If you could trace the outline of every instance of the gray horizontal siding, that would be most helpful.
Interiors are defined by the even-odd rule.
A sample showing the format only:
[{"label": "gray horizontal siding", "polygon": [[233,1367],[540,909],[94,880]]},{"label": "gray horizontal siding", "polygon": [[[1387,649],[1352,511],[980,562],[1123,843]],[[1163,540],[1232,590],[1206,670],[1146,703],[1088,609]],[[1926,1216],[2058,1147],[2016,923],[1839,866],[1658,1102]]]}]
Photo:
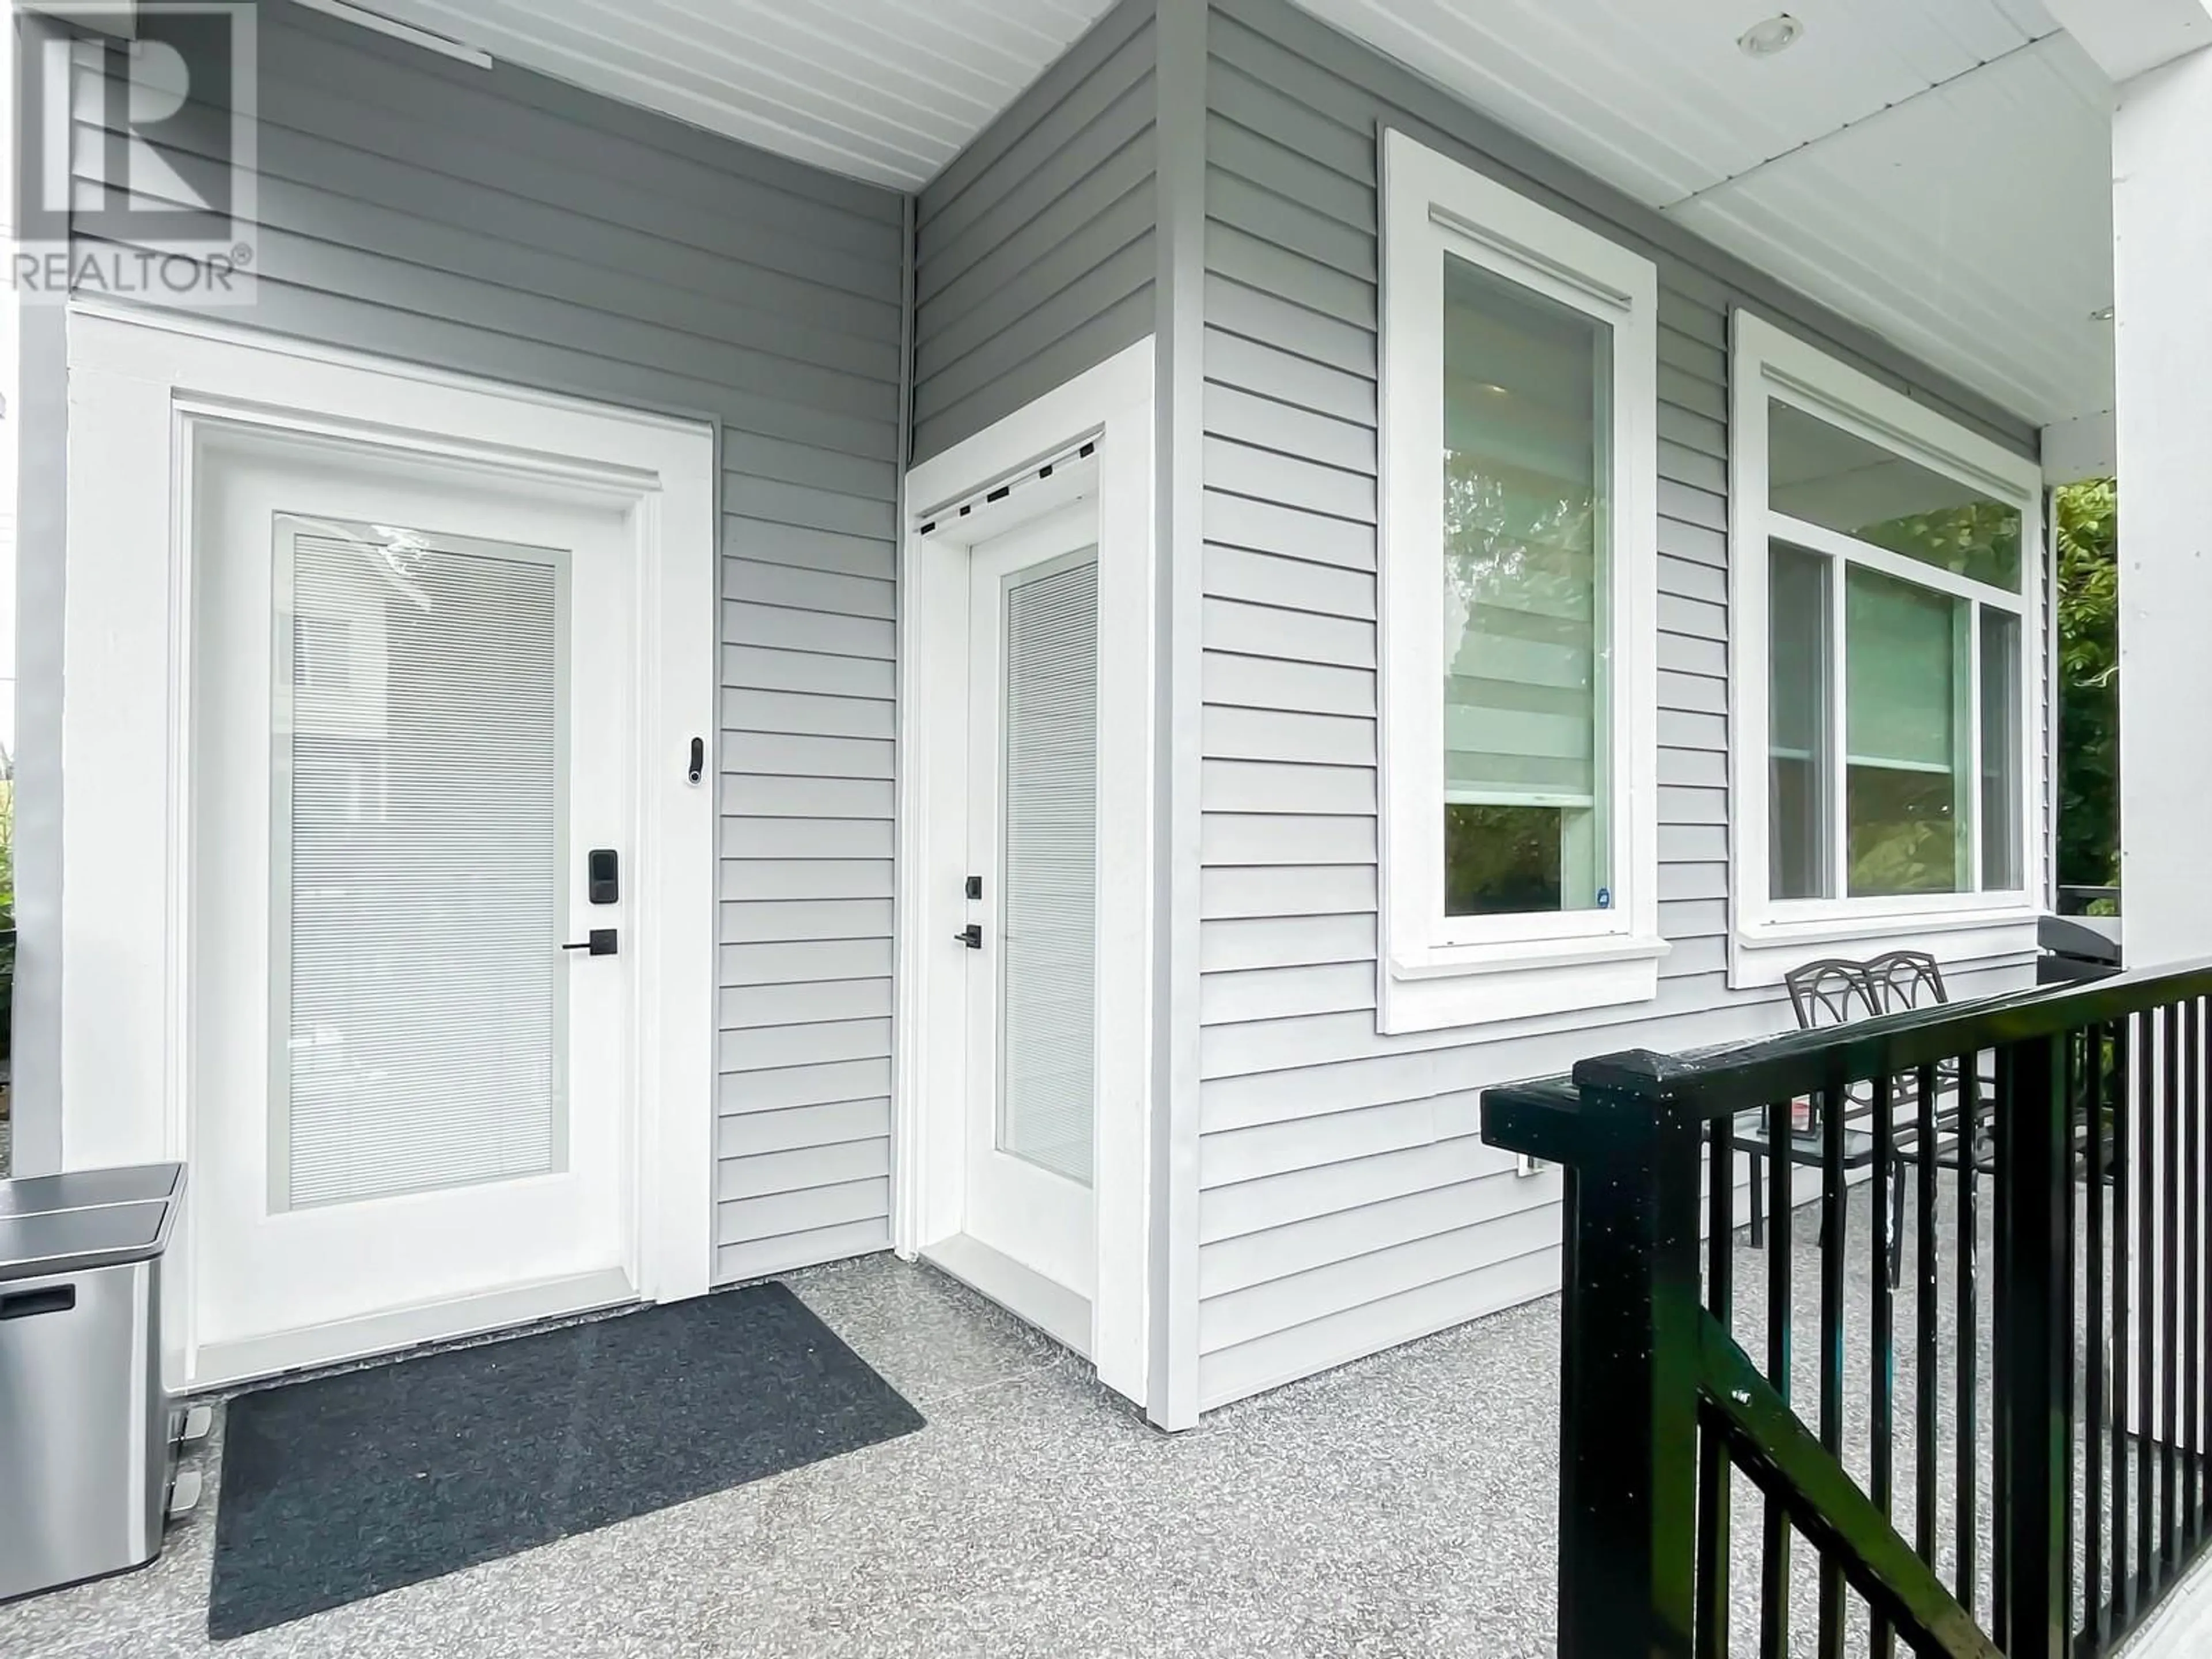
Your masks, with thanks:
[{"label": "gray horizontal siding", "polygon": [[898,475],[904,207],[898,195],[850,181],[504,66],[481,72],[287,5],[261,15],[259,306],[236,319],[297,336],[611,402],[715,420],[720,434],[722,550],[719,1018],[718,1131],[716,1277],[726,1280],[886,1245],[888,1236],[895,514]]},{"label": "gray horizontal siding", "polygon": [[[750,1278],[888,1244],[895,680],[896,460],[800,444],[776,433],[725,430],[723,443],[723,584],[720,761],[722,823],[719,876],[718,1131],[715,1196],[718,1279]],[[896,297],[901,274],[896,255],[874,274]],[[896,341],[889,408],[896,418]]]},{"label": "gray horizontal siding", "polygon": [[940,452],[1152,331],[1155,262],[1155,52],[1152,0],[1125,0],[1089,32],[920,194],[916,213],[914,455],[918,461]]},{"label": "gray horizontal siding", "polygon": [[[1376,1032],[1377,131],[1389,125],[1509,178],[1497,135],[1438,90],[1278,0],[1219,0],[1210,19],[1206,194],[1201,937],[1200,1396],[1208,1407],[1556,1287],[1559,1232],[1555,1178],[1525,1179],[1477,1137],[1481,1087],[1563,1066],[1590,1047],[1588,1030],[1498,1042],[1464,1030],[1388,1038]],[[1651,255],[1660,265],[1660,781],[1662,928],[1671,943],[1656,1002],[1623,1013],[1643,1023],[1603,1041],[1670,1045],[1787,1023],[1778,1000],[1728,989],[1728,309],[1736,302],[1772,307],[1680,249],[1680,237],[1619,207],[1595,184],[1569,198],[1516,177],[1520,187]],[[1803,332],[1824,333],[1817,316],[1789,315]]]}]

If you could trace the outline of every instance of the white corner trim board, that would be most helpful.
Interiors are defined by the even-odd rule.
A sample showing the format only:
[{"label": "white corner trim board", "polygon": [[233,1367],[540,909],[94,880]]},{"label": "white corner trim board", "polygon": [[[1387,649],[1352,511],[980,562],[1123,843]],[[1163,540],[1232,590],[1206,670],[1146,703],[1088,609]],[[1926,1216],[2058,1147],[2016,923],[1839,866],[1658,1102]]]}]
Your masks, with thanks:
[{"label": "white corner trim board", "polygon": [[1157,1115],[1151,1087],[1153,818],[1153,341],[1146,337],[908,473],[901,558],[898,653],[898,878],[896,904],[893,1237],[899,1252],[911,1257],[960,1235],[964,1176],[960,1118],[966,1103],[965,1009],[961,976],[941,970],[947,941],[962,927],[969,804],[967,749],[969,548],[1087,496],[1097,503],[1100,816],[1097,1032],[1097,1274],[1088,1351],[1105,1385],[1140,1405],[1146,1401],[1149,1352],[1147,1203]]},{"label": "white corner trim board", "polygon": [[[1466,1027],[1651,1000],[1667,945],[1659,933],[1657,775],[1657,276],[1652,262],[1396,131],[1383,134],[1381,451],[1382,494],[1381,964],[1377,1024],[1388,1035]],[[1596,597],[1606,679],[1591,713],[1598,756],[1572,833],[1596,839],[1598,890],[1571,908],[1501,915],[1449,915],[1445,890],[1446,665],[1439,609],[1445,558],[1446,260],[1479,270],[1534,304],[1594,322],[1611,347],[1599,385],[1611,419],[1600,441],[1606,573]]]},{"label": "white corner trim board", "polygon": [[[193,771],[195,431],[213,427],[314,439],[426,465],[532,483],[622,516],[636,540],[635,776],[624,944],[633,938],[635,1047],[624,1159],[632,1174],[628,1273],[639,1297],[665,1301],[704,1292],[712,1267],[715,792],[710,777],[692,785],[681,764],[692,738],[715,729],[717,573],[714,435],[707,424],[612,408],[179,316],[83,305],[69,316],[71,392],[64,756],[71,781],[63,839],[64,900],[61,921],[63,1164],[67,1169],[194,1157]],[[189,1373],[191,1274],[173,1268],[164,1367],[173,1380]],[[172,1262],[191,1250],[189,1211]]]},{"label": "white corner trim board", "polygon": [[[1730,984],[1739,988],[1777,986],[1792,969],[1824,956],[1865,957],[1899,947],[1929,950],[1948,967],[2033,958],[2048,858],[2043,799],[2049,760],[2040,665],[2045,558],[2043,468],[1759,318],[1739,309],[1732,315],[1729,553]],[[1770,768],[1771,542],[1778,538],[1815,555],[2018,618],[2021,659],[2017,688],[2020,771],[2012,806],[2019,828],[2019,885],[1984,890],[1979,828],[1971,839],[1972,891],[1779,900],[1771,896]],[[1802,410],[1840,432],[2021,512],[2021,589],[1997,587],[1783,513],[1770,505],[1769,428],[1775,404]],[[1844,884],[1845,792],[1832,784],[1826,850],[1834,889]],[[1970,715],[1965,767],[1977,814],[1982,810],[1982,719]],[[1832,649],[1824,720],[1846,706],[1842,649]],[[1830,581],[1829,639],[1840,638],[1844,583]],[[1971,628],[1971,661],[1979,672],[1979,631]],[[1844,763],[1844,743],[1832,737],[1832,765]]]}]

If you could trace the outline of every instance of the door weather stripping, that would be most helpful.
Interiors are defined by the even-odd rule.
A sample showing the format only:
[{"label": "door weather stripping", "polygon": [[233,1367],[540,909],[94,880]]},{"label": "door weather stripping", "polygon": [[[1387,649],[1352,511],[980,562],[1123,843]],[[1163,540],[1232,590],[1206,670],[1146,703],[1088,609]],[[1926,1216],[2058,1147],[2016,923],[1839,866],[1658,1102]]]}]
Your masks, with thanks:
[{"label": "door weather stripping", "polygon": [[1086,440],[1012,479],[949,506],[920,526],[920,533],[927,536],[943,525],[969,515],[975,510],[1004,500],[1017,489],[1052,477],[1058,468],[1092,457],[1096,451],[1096,440]]}]

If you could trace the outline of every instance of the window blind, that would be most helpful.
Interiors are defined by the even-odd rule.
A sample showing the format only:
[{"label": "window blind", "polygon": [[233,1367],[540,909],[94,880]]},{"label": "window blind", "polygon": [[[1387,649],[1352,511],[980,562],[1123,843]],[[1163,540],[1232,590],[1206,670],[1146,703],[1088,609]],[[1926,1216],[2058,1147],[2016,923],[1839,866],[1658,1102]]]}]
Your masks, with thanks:
[{"label": "window blind", "polygon": [[1602,591],[1605,389],[1609,384],[1610,332],[1595,321],[1447,255],[1444,294],[1445,400],[1443,621],[1445,634],[1445,793],[1448,804],[1590,807],[1596,799]]},{"label": "window blind", "polygon": [[1954,770],[1958,739],[1957,687],[1964,682],[1962,602],[1854,566],[1847,570],[1845,593],[1847,751],[1850,764],[1945,773]]},{"label": "window blind", "polygon": [[277,671],[273,894],[279,1186],[294,1206],[343,1202],[540,1172],[557,1164],[565,1107],[566,964],[560,959],[566,806],[565,568],[553,554],[454,550],[362,526],[355,535],[296,533],[278,570]]},{"label": "window blind", "polygon": [[1079,562],[1060,564],[1011,583],[1006,599],[1001,945],[1001,1082],[1000,1149],[1088,1186],[1093,1170],[1097,907],[1097,569],[1093,549]]}]

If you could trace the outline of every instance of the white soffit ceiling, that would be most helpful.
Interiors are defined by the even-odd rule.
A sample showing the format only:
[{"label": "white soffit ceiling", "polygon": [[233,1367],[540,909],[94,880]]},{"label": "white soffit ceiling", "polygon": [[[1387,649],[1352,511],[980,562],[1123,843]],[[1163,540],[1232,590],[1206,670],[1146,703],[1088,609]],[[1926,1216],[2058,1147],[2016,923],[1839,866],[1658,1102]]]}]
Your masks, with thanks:
[{"label": "white soffit ceiling", "polygon": [[[1510,127],[2039,424],[2112,407],[2111,325],[2091,316],[2111,303],[2110,84],[2036,0],[1299,0],[1308,9],[1395,57]],[[1805,25],[1802,38],[1778,56],[1753,58],[1735,45],[1748,27],[1785,9]]]},{"label": "white soffit ceiling", "polygon": [[368,0],[366,9],[577,85],[839,173],[907,191],[924,185],[1111,7],[1112,0]]},{"label": "white soffit ceiling", "polygon": [[2113,328],[2099,313],[2113,303],[2109,84],[2068,37],[2060,35],[1673,208],[1671,216],[1854,318],[2008,406],[2045,424],[2112,406]]}]

